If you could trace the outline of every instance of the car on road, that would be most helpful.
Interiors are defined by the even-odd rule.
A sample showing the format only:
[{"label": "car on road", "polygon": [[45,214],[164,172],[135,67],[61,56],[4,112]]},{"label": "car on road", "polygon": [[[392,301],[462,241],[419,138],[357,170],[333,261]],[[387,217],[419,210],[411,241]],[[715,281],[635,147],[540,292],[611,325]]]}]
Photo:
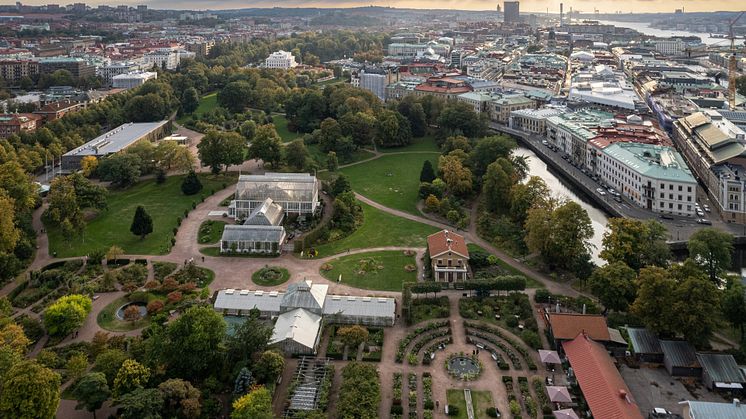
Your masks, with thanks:
[{"label": "car on road", "polygon": [[710,207],[706,204],[704,204],[703,207],[704,211],[708,213],[712,212],[711,211]]},{"label": "car on road", "polygon": [[548,141],[544,140],[542,140],[542,144],[546,146],[549,144]]},{"label": "car on road", "polygon": [[619,203],[622,203],[623,202],[621,196],[617,194],[616,196],[615,194],[613,200]]},{"label": "car on road", "polygon": [[699,224],[708,225],[712,225],[712,222],[710,220],[702,218],[701,218],[697,220],[698,225]]},{"label": "car on road", "polygon": [[597,188],[596,191],[598,193],[602,196],[605,196],[606,194],[606,192],[601,188]]},{"label": "car on road", "polygon": [[660,213],[659,218],[667,220],[673,220],[674,218],[674,217],[668,214],[661,214]]},{"label": "car on road", "polygon": [[704,216],[704,212],[700,209],[696,209],[696,211],[695,211],[697,216],[702,217]]}]

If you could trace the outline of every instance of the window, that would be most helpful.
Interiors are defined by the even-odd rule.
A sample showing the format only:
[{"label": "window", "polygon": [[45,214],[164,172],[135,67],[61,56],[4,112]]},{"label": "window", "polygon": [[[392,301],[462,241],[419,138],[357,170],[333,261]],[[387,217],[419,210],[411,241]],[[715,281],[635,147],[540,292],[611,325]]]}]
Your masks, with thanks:
[{"label": "window", "polygon": [[665,194],[664,193],[660,193],[660,197],[661,199],[665,198]]},{"label": "window", "polygon": [[682,191],[682,189],[683,189],[681,185],[678,186],[678,191]]},{"label": "window", "polygon": [[691,192],[692,190],[691,186],[688,186],[687,188],[687,192]]},{"label": "window", "polygon": [[660,202],[660,207],[663,208],[664,208],[664,203],[662,202]]}]

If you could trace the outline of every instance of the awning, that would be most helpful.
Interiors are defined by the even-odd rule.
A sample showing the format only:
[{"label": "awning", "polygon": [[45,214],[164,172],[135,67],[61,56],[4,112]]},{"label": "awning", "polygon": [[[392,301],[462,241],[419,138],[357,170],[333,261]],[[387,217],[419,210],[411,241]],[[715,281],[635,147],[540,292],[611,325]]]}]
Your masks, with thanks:
[{"label": "awning", "polygon": [[552,413],[554,414],[556,419],[579,419],[579,416],[571,409],[565,409],[561,410],[555,411]]},{"label": "awning", "polygon": [[572,399],[567,388],[562,386],[547,386],[546,389],[549,396],[550,401],[560,403],[568,403],[572,402]]},{"label": "awning", "polygon": [[556,351],[546,350],[538,350],[540,358],[542,363],[559,364],[561,363],[560,357]]},{"label": "awning", "polygon": [[714,384],[716,388],[731,389],[743,389],[743,386],[739,383],[731,383],[715,382]]}]

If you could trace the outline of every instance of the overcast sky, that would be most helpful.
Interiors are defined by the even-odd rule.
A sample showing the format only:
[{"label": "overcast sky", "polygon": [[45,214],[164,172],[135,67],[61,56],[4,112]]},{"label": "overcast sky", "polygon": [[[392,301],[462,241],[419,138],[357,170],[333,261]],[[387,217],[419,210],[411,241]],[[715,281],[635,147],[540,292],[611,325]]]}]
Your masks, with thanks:
[{"label": "overcast sky", "polygon": [[[151,7],[158,8],[187,9],[218,9],[264,7],[348,7],[374,5],[379,6],[450,9],[495,10],[498,1],[464,0],[375,0],[371,1],[359,0],[314,0],[310,1],[298,0],[132,0],[97,0],[89,1],[81,0],[90,5],[105,4],[115,5],[122,4],[146,4]],[[602,12],[612,13],[618,11],[625,12],[671,12],[682,7],[687,11],[746,10],[746,0],[582,0],[563,0],[565,11],[571,8],[584,12],[592,12],[596,7]],[[521,0],[521,10],[537,12],[558,12],[560,0]],[[48,4],[51,0],[21,1],[25,4]],[[72,3],[72,0],[65,2],[56,0],[52,2],[63,4]]]}]

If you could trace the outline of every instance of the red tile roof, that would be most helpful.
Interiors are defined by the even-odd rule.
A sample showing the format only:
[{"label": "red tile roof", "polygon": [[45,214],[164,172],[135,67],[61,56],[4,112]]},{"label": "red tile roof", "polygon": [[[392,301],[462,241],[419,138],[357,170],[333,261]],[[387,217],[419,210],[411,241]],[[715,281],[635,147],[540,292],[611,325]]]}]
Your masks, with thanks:
[{"label": "red tile roof", "polygon": [[568,313],[549,313],[549,321],[552,333],[555,339],[568,340],[574,339],[579,334],[584,333],[593,339],[599,341],[610,341],[610,336],[606,321],[604,317],[600,315],[588,315]]},{"label": "red tile roof", "polygon": [[563,343],[563,348],[572,368],[592,414],[595,418],[612,419],[644,419],[638,407],[633,401],[629,390],[603,345],[591,339],[584,335],[580,334],[574,340]]},{"label": "red tile roof", "polygon": [[469,254],[468,249],[463,236],[460,235],[448,230],[442,230],[427,237],[429,253],[432,258],[449,250],[462,256],[468,258]]}]

